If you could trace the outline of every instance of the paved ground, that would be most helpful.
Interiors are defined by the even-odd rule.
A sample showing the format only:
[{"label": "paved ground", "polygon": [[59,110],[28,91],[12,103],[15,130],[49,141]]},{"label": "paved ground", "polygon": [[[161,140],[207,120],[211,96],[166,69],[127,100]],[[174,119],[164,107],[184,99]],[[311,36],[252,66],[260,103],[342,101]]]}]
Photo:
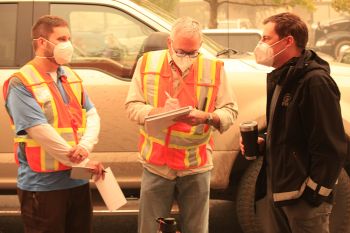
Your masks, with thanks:
[{"label": "paved ground", "polygon": [[[120,211],[108,212],[101,202],[98,198],[94,198],[95,207],[94,210],[94,233],[137,233],[137,199],[128,199],[128,206],[123,207]],[[215,200],[210,203],[211,212],[210,213],[210,220],[209,224],[210,228],[209,233],[242,233],[236,219],[235,208],[234,203],[230,201]],[[18,209],[18,200],[16,195],[0,195],[0,233],[23,233],[23,228]],[[175,218],[177,216],[177,211],[176,206],[173,210]]]}]

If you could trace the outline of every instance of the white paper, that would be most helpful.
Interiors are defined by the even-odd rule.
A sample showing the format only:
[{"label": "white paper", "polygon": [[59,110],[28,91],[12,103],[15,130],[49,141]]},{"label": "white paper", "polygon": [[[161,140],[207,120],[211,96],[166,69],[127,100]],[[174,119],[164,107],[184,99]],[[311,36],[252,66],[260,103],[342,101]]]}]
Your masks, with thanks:
[{"label": "white paper", "polygon": [[97,188],[106,205],[109,210],[115,210],[119,208],[127,203],[127,201],[122,191],[113,174],[112,170],[109,167],[105,169],[105,176],[104,180],[100,179],[99,180],[95,182]]},{"label": "white paper", "polygon": [[170,111],[152,115],[148,116],[145,117],[145,126],[147,133],[151,135],[152,136],[157,136],[158,133],[159,135],[159,131],[167,129],[170,126],[175,123],[176,123],[175,119],[178,117],[182,116],[187,115],[193,110],[192,106],[186,106],[178,109],[170,110]]}]

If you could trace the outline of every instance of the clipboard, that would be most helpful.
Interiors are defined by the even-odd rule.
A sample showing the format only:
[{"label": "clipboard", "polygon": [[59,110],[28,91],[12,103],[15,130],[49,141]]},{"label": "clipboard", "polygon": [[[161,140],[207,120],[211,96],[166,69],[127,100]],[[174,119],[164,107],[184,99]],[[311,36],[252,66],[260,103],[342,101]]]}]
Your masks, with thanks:
[{"label": "clipboard", "polygon": [[145,128],[148,134],[153,135],[153,136],[158,134],[159,130],[163,130],[176,123],[175,119],[178,117],[187,115],[193,110],[193,106],[186,106],[184,107],[183,107],[166,112],[161,113],[148,116],[145,117]]}]

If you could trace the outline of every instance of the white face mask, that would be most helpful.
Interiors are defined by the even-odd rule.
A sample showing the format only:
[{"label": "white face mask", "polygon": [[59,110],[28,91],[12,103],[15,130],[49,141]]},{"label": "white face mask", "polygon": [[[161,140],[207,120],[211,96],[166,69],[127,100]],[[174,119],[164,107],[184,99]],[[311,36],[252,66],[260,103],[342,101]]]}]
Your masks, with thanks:
[{"label": "white face mask", "polygon": [[[53,53],[53,57],[41,57],[42,58],[54,58],[57,64],[61,65],[69,63],[71,60],[73,53],[74,50],[71,42],[70,41],[62,42],[58,43],[57,45],[50,41],[44,38],[42,39],[44,39],[50,43],[55,46],[54,49]],[[40,57],[41,56],[38,56],[36,57]]]},{"label": "white face mask", "polygon": [[196,58],[191,58],[187,56],[183,57],[179,57],[175,54],[176,55],[172,57],[175,63],[182,72],[184,72],[191,67],[194,62]]},{"label": "white face mask", "polygon": [[196,57],[192,58],[188,56],[181,57],[177,56],[177,55],[172,46],[171,45],[172,51],[172,59],[173,59],[175,63],[182,72],[184,72],[191,67],[194,62],[197,58]]},{"label": "white face mask", "polygon": [[269,45],[263,42],[259,42],[254,50],[255,59],[257,63],[263,65],[268,66],[272,66],[274,61],[274,58],[278,55],[285,51],[288,48],[286,47],[280,51],[276,54],[274,54],[272,47],[284,39],[284,38],[280,40],[271,45]]}]

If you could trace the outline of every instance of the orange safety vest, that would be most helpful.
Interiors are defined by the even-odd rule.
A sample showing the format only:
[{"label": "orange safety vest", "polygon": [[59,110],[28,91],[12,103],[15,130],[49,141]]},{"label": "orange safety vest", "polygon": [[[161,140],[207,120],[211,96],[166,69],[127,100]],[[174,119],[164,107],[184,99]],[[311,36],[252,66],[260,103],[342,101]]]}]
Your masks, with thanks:
[{"label": "orange safety vest", "polygon": [[[178,99],[181,106],[189,106],[198,107],[207,112],[213,112],[215,108],[215,102],[220,82],[220,74],[223,63],[222,61],[206,59],[200,54],[190,69],[189,73],[186,78],[179,84],[180,88],[176,90],[173,89],[173,84],[171,67],[168,61],[168,50],[162,50],[145,53],[141,64],[141,71],[142,89],[146,103],[155,107],[163,107],[167,98],[166,92],[170,93]],[[212,145],[211,134],[211,127],[205,124],[201,124],[197,126],[191,126],[181,122],[177,122],[168,128],[162,131],[156,136],[150,136],[142,125],[140,129],[140,135],[139,150],[143,158],[148,162],[157,165],[166,165],[173,169],[181,170],[198,167],[205,165],[207,161],[207,143]]]},{"label": "orange safety vest", "polygon": [[[54,81],[50,78],[42,74],[30,63],[24,66],[16,73],[6,80],[4,84],[3,91],[5,102],[7,98],[9,85],[12,78],[18,78],[33,96],[41,108],[49,124],[66,140],[68,144],[73,145],[77,144],[85,129],[86,117],[85,111],[82,107],[84,101],[82,83],[81,79],[69,67],[63,67],[67,78],[62,77],[62,85],[66,92],[69,99],[69,104],[64,103],[60,93]],[[61,163],[48,154],[39,144],[27,135],[16,135],[14,139],[15,155],[16,164],[19,164],[17,152],[20,143],[24,143],[24,152],[29,165],[33,171],[40,172],[51,172],[71,169],[69,167]],[[10,115],[11,125],[15,130],[14,122]]]}]

